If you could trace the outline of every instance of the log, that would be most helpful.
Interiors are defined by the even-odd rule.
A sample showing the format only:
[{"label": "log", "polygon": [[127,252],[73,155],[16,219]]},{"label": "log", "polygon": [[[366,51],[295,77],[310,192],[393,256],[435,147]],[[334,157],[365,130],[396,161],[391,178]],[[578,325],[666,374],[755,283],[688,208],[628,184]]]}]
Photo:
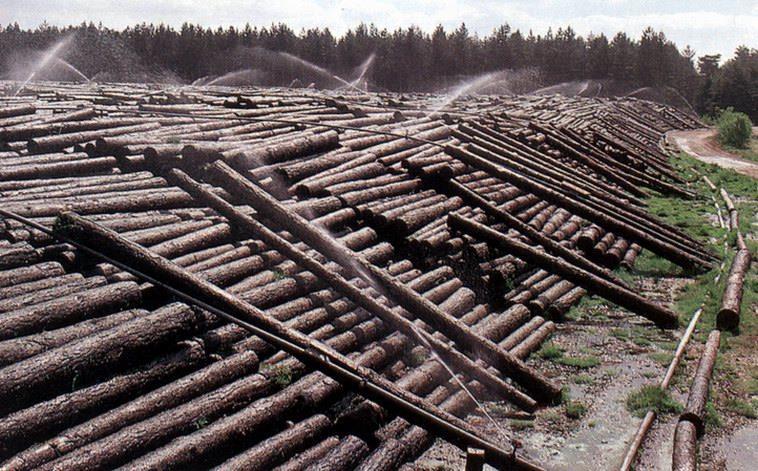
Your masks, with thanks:
[{"label": "log", "polygon": [[337,446],[341,441],[334,435],[323,440],[316,445],[296,456],[279,466],[272,469],[275,471],[307,471],[312,463],[316,462],[326,455],[329,451]]},{"label": "log", "polygon": [[191,199],[186,193],[168,188],[101,194],[99,198],[92,198],[85,196],[74,200],[70,199],[52,200],[39,204],[14,203],[2,208],[25,217],[37,217],[54,216],[63,211],[75,211],[86,214],[139,211],[188,207]]},{"label": "log", "polygon": [[697,471],[697,443],[698,435],[696,425],[687,420],[682,420],[677,423],[675,431],[672,458],[672,471]]},{"label": "log", "polygon": [[41,261],[42,255],[42,251],[34,248],[30,245],[26,243],[19,243],[4,247],[0,247],[0,269],[14,268],[24,265],[30,265]]},{"label": "log", "polygon": [[315,442],[332,427],[332,421],[323,414],[317,414],[296,424],[280,433],[267,439],[253,447],[219,465],[215,470],[227,470],[252,471],[257,470],[264,471],[269,470],[288,456],[301,450],[305,449]]},{"label": "log", "polygon": [[536,351],[545,340],[555,331],[556,327],[554,323],[550,321],[546,321],[528,335],[524,340],[510,351],[516,356],[523,359],[527,357],[531,352]]},{"label": "log", "polygon": [[56,151],[76,144],[94,140],[100,137],[111,136],[133,133],[137,133],[159,128],[160,124],[156,122],[149,122],[136,125],[103,129],[62,134],[55,134],[44,137],[38,137],[30,139],[27,143],[27,147],[30,153],[35,154],[52,151]]},{"label": "log", "polygon": [[[96,414],[132,397],[188,371],[205,361],[206,355],[201,345],[197,342],[183,342],[178,350],[167,355],[162,355],[147,364],[142,364],[127,372],[117,374],[102,382],[70,392],[36,404],[30,407],[8,415],[0,419],[0,433],[4,437],[0,447],[0,456],[7,456],[21,447],[39,440],[69,425]],[[3,469],[19,469],[18,463],[24,461],[24,467],[32,467],[42,463],[34,459],[26,460],[28,454],[23,453],[3,464]],[[43,445],[34,453],[37,458],[42,456]],[[49,459],[57,455],[48,453]]]},{"label": "log", "polygon": [[622,266],[628,270],[632,270],[637,257],[641,250],[641,246],[635,243],[631,243],[627,251],[624,255],[622,261],[620,262],[621,266]]},{"label": "log", "polygon": [[84,279],[80,273],[72,273],[59,276],[52,276],[28,282],[23,282],[5,287],[0,288],[0,299],[4,300],[10,298],[34,292]]},{"label": "log", "polygon": [[[303,377],[281,390],[268,395],[261,394],[257,400],[247,402],[243,408],[209,424],[205,427],[178,438],[130,463],[132,470],[180,468],[204,463],[208,456],[232,444],[249,443],[250,438],[287,420],[296,418],[298,414],[311,413],[325,401],[332,402],[342,389],[339,383],[318,372]],[[218,403],[224,396],[219,392],[210,392],[207,398],[202,396],[173,410],[169,410],[120,431],[118,437],[110,436],[108,454],[124,454],[127,445],[133,449],[144,449],[157,443],[164,442],[189,420],[210,407],[218,407],[216,403],[207,400],[212,397]],[[374,348],[358,357],[358,363],[367,366],[376,366],[398,352]],[[259,374],[236,381],[243,384],[255,380],[260,382],[261,393],[270,392],[272,381]],[[150,443],[129,440],[135,431],[141,431]],[[92,450],[99,450],[102,443],[95,442],[88,447]],[[75,450],[81,456],[89,456],[85,453]]]},{"label": "log", "polygon": [[262,165],[285,161],[304,155],[312,154],[331,149],[337,146],[339,138],[336,131],[328,131],[321,134],[292,139],[285,143],[254,149],[237,151],[224,153],[224,158],[229,160],[234,165],[243,168],[253,168]]},{"label": "log", "polygon": [[4,118],[13,117],[32,114],[36,113],[36,107],[32,104],[23,104],[19,105],[14,105],[0,108],[0,118]]},{"label": "log", "polygon": [[647,318],[664,328],[675,328],[678,324],[678,316],[670,310],[654,303],[637,294],[623,287],[609,282],[585,270],[537,250],[523,243],[508,237],[479,223],[452,214],[448,218],[448,222],[454,229],[459,230],[499,247],[529,262],[534,263],[544,269],[558,274],[568,280],[590,291],[597,293],[608,300],[637,314]]},{"label": "log", "polygon": [[533,331],[545,323],[545,319],[539,316],[536,316],[519,327],[499,343],[502,347],[508,350],[512,350],[528,337]]},{"label": "log", "polygon": [[36,265],[21,267],[15,269],[0,271],[0,287],[5,287],[34,281],[49,277],[60,276],[65,273],[63,267],[57,262],[43,262]]},{"label": "log", "polygon": [[210,192],[179,170],[175,170],[171,172],[178,181],[182,182],[185,190],[224,215],[237,226],[289,257],[299,265],[330,285],[355,303],[383,320],[396,329],[412,339],[417,339],[424,344],[429,345],[440,355],[458,370],[467,372],[518,405],[530,409],[536,405],[530,398],[504,383],[463,355],[436,339],[419,331],[410,321],[396,314],[370,297],[364,295],[361,291],[338,274],[315,260],[252,218],[234,209],[234,207]]},{"label": "log", "polygon": [[[365,368],[358,368],[355,363],[325,346],[289,329],[252,306],[160,257],[120,237],[116,234],[70,213],[60,215],[61,223],[56,227],[65,234],[100,250],[106,250],[110,255],[142,271],[167,281],[174,287],[186,290],[203,299],[216,309],[215,314],[229,312],[236,317],[228,319],[240,322],[236,315],[246,320],[241,322],[253,329],[257,335],[281,347],[305,362],[327,371],[369,398],[402,415],[432,428],[443,437],[462,446],[479,446],[488,452],[488,462],[515,464],[526,467],[534,467],[526,461],[513,457],[470,432],[470,427],[461,421],[400,390],[380,376]],[[257,329],[246,322],[257,323]],[[322,357],[326,357],[331,361],[324,363]]]},{"label": "log", "polygon": [[[57,436],[31,448],[9,460],[3,466],[13,470],[24,470],[38,467],[70,453],[124,428],[133,425],[199,397],[210,393],[214,390],[229,384],[257,386],[261,381],[262,376],[253,374],[258,369],[258,359],[254,353],[249,351],[237,354],[216,362],[159,388],[141,395],[118,407],[62,432]],[[222,401],[227,398],[217,395]]]},{"label": "log", "polygon": [[446,183],[455,193],[463,197],[467,203],[481,208],[498,222],[504,223],[508,227],[514,229],[534,242],[540,245],[553,255],[565,259],[565,260],[621,286],[626,286],[624,282],[614,275],[608,270],[588,260],[575,252],[568,249],[542,233],[488,202],[474,191],[469,190],[459,183],[452,180]]},{"label": "log", "polygon": [[597,222],[617,234],[636,242],[642,246],[671,261],[685,267],[702,267],[707,268],[712,265],[710,261],[686,251],[643,230],[636,226],[630,225],[616,217],[599,211],[577,198],[565,195],[545,185],[508,169],[503,166],[492,163],[462,148],[448,145],[445,150],[451,155],[476,168],[484,170],[525,191],[530,192],[552,203],[565,208],[580,216]]},{"label": "log", "polygon": [[720,338],[720,331],[715,330],[710,333],[693,379],[686,406],[680,417],[680,421],[686,420],[694,424],[700,437],[705,431],[705,410],[708,399],[709,389],[710,382],[719,348]]},{"label": "log", "polygon": [[138,286],[131,282],[123,282],[96,288],[80,293],[76,293],[6,313],[0,317],[0,340],[8,339],[70,324],[80,320],[102,315],[136,305],[140,302],[140,291]]},{"label": "log", "polygon": [[120,312],[102,317],[88,320],[66,327],[8,340],[0,342],[0,366],[8,365],[63,345],[91,334],[105,330],[132,319],[136,317],[146,315],[148,311],[135,309]]},{"label": "log", "polygon": [[104,277],[93,276],[85,279],[68,281],[49,288],[0,300],[0,313],[21,309],[25,307],[41,303],[53,299],[59,298],[71,294],[91,289],[105,285],[106,281]]},{"label": "log", "polygon": [[529,309],[533,314],[546,313],[549,306],[555,302],[564,295],[571,291],[575,286],[574,284],[566,280],[560,280],[528,302]]},{"label": "log", "polygon": [[[37,469],[44,470],[81,470],[111,468],[124,464],[132,456],[161,444],[175,436],[187,433],[196,428],[197,421],[212,421],[247,404],[252,400],[269,392],[271,388],[270,383],[261,374],[252,374],[193,399],[173,409],[165,410],[147,419],[122,428],[115,433],[106,436],[96,441],[75,449],[55,460],[42,465]],[[130,464],[130,469],[138,469],[138,465]]]},{"label": "log", "polygon": [[354,435],[349,435],[342,440],[338,446],[334,448],[325,456],[317,462],[312,464],[309,468],[315,471],[330,471],[344,469],[353,469],[365,455],[369,453],[370,449],[366,442]]},{"label": "log", "polygon": [[474,330],[484,336],[494,341],[499,341],[515,330],[525,322],[526,322],[529,316],[529,310],[524,306],[520,304],[512,306],[502,313],[490,316],[474,326]]},{"label": "log", "polygon": [[[492,342],[474,333],[464,324],[440,311],[437,307],[391,277],[355,253],[336,243],[322,232],[316,230],[304,219],[288,210],[277,201],[240,175],[223,162],[218,161],[208,167],[211,172],[236,192],[241,195],[260,213],[277,222],[306,243],[340,265],[353,277],[359,277],[371,285],[387,292],[394,301],[455,342],[462,348],[477,356],[483,356],[498,368],[510,375],[531,393],[549,400],[557,398],[560,394],[560,389],[546,378],[499,348]],[[356,271],[356,261],[362,268]]]},{"label": "log", "polygon": [[[409,427],[407,423],[398,420],[392,422],[395,426],[393,430],[386,435],[392,437],[381,445],[357,468],[363,471],[393,470],[397,469],[405,462],[422,453],[426,448],[432,444],[433,438],[427,431],[415,426]],[[460,390],[448,396],[437,395],[441,403],[440,407],[456,414],[462,414],[474,405],[467,393]],[[475,393],[479,392],[476,382],[468,385]]]},{"label": "log", "polygon": [[175,303],[145,316],[136,318],[104,331],[95,333],[70,343],[0,369],[0,410],[8,411],[25,402],[39,399],[39,394],[49,395],[64,383],[69,387],[74,376],[84,379],[95,374],[97,370],[119,366],[131,360],[144,356],[148,350],[158,345],[177,340],[196,331],[202,320],[199,315],[184,305]]},{"label": "log", "polygon": [[26,140],[36,137],[83,132],[112,128],[132,126],[146,123],[145,118],[109,118],[107,119],[62,122],[58,123],[47,123],[35,124],[28,126],[15,126],[11,128],[0,130],[0,140],[8,142]]},{"label": "log", "polygon": [[717,328],[737,332],[740,322],[740,315],[744,282],[751,263],[751,255],[749,249],[745,248],[738,250],[731,264],[729,274],[727,278],[720,308],[717,314]]}]

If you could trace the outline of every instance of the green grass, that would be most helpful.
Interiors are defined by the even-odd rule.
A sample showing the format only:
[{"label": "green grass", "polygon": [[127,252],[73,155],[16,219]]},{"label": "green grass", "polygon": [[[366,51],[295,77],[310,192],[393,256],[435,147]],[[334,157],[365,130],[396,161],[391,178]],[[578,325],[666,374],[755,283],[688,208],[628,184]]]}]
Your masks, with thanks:
[{"label": "green grass", "polygon": [[729,399],[725,404],[726,409],[732,412],[745,417],[752,419],[758,418],[758,412],[754,403],[749,402],[739,399]]},{"label": "green grass", "polygon": [[537,353],[539,357],[547,359],[554,359],[559,358],[563,356],[563,349],[551,342],[546,342]]},{"label": "green grass", "polygon": [[281,387],[285,387],[291,383],[293,379],[292,372],[289,367],[285,366],[266,366],[261,369],[261,373],[274,382],[277,386]]},{"label": "green grass", "polygon": [[541,417],[544,421],[555,424],[560,422],[562,418],[562,414],[560,414],[560,412],[556,410],[550,410],[541,415]]},{"label": "green grass", "polygon": [[673,354],[666,352],[654,352],[647,354],[651,359],[664,366],[669,365],[673,358]]},{"label": "green grass", "polygon": [[736,148],[728,146],[724,147],[727,151],[738,155],[745,159],[750,160],[754,162],[758,162],[758,138],[752,136],[751,138],[746,147],[747,148]]},{"label": "green grass", "polygon": [[578,401],[569,401],[565,406],[565,412],[566,416],[572,419],[579,419],[583,417],[587,412],[587,407],[582,403]]},{"label": "green grass", "polygon": [[683,406],[672,398],[669,393],[657,386],[653,385],[647,385],[631,393],[627,398],[626,405],[628,410],[637,417],[643,417],[647,412],[652,410],[659,414],[672,413],[677,413],[683,411]]},{"label": "green grass", "polygon": [[619,339],[626,340],[630,338],[631,334],[631,333],[629,329],[622,329],[619,328],[611,330],[611,334],[612,336]]},{"label": "green grass", "polygon": [[537,353],[538,356],[545,359],[549,359],[555,362],[563,365],[585,369],[600,365],[600,359],[592,355],[577,357],[564,356],[564,350],[560,347],[551,342],[546,342]]},{"label": "green grass", "polygon": [[[673,157],[671,161],[680,174],[692,182],[692,188],[702,195],[709,195],[713,193],[696,173],[693,169],[706,176],[719,188],[725,188],[732,196],[740,216],[740,231],[745,235],[756,232],[751,225],[754,214],[758,213],[758,184],[751,178],[726,169],[704,163],[685,154],[680,154]],[[687,285],[676,301],[676,310],[680,313],[683,322],[687,322],[692,314],[701,304],[705,303],[696,338],[701,342],[711,329],[715,327],[715,315],[718,310],[727,274],[733,255],[733,248],[726,253],[725,273],[722,274],[718,283],[713,283],[719,272],[718,265],[708,272],[697,277],[694,283]],[[725,229],[714,227],[708,220],[707,214],[715,211],[710,198],[694,201],[686,201],[668,197],[669,203],[657,203],[658,210],[668,205],[671,213],[657,214],[669,223],[682,218],[686,221],[683,228],[700,239],[716,254],[723,255],[723,237],[728,234]],[[726,332],[722,343],[729,345],[733,344],[738,345],[751,342],[750,337],[758,334],[758,317],[742,315],[740,328],[743,335],[733,338]],[[743,312],[751,312],[758,302],[758,276],[753,268],[748,274],[743,292]],[[758,244],[753,239],[745,238],[752,253],[758,253]],[[734,246],[737,236],[732,232],[728,237],[730,248]],[[725,212],[725,205],[717,194],[719,204]],[[697,225],[708,228],[698,230]],[[758,145],[753,141],[750,145]]]},{"label": "green grass", "polygon": [[194,427],[195,426],[196,430],[199,430],[203,428],[209,424],[211,422],[205,417],[200,417],[193,422]]},{"label": "green grass", "polygon": [[582,369],[586,369],[591,368],[597,366],[601,363],[599,358],[595,356],[569,357],[563,356],[554,360],[557,362],[564,365],[578,368]]},{"label": "green grass", "polygon": [[574,375],[571,377],[571,381],[576,384],[594,384],[594,380],[591,376],[584,374],[577,374],[579,375]]},{"label": "green grass", "polygon": [[575,321],[580,320],[586,317],[592,317],[599,320],[606,319],[604,311],[607,307],[607,303],[603,298],[595,296],[583,296],[579,303],[574,306],[566,313],[565,317],[566,319]]},{"label": "green grass", "polygon": [[716,408],[712,402],[708,401],[706,405],[705,414],[705,420],[706,426],[711,428],[715,428],[722,427],[723,423]]},{"label": "green grass", "polygon": [[608,368],[603,374],[603,376],[609,379],[616,378],[619,374],[619,370],[616,368]]},{"label": "green grass", "polygon": [[[716,212],[710,197],[714,192],[702,181],[702,175],[706,176],[719,188],[725,188],[732,196],[740,216],[740,230],[745,235],[756,232],[751,225],[754,214],[758,213],[758,185],[754,179],[735,172],[702,162],[683,153],[672,156],[670,161],[677,173],[690,182],[690,188],[702,196],[696,201],[658,195],[648,198],[649,210],[663,220],[678,227],[699,240],[716,255],[723,256],[723,241],[726,236],[731,248],[735,245],[736,235],[714,224],[711,215]],[[711,329],[715,327],[715,315],[718,310],[727,274],[722,274],[718,283],[713,283],[720,271],[718,265],[710,271],[697,276],[694,283],[688,284],[678,296],[674,309],[680,314],[682,323],[686,324],[694,311],[704,303],[704,309],[695,338],[699,341],[703,341]],[[640,255],[633,271],[637,274],[659,276],[677,276],[685,274],[677,266],[644,250]],[[758,334],[758,317],[742,315],[740,330],[744,335],[733,338],[726,332],[722,341],[726,345],[739,345],[754,341],[749,338]],[[758,301],[758,277],[755,270],[751,270],[746,281],[743,298],[743,312],[751,312]],[[752,253],[758,253],[758,244],[754,239],[746,238]],[[728,215],[719,194],[716,199],[724,212],[723,217],[728,221]],[[733,256],[733,249],[726,254],[726,273]],[[753,138],[749,152],[758,148],[758,142]]]}]

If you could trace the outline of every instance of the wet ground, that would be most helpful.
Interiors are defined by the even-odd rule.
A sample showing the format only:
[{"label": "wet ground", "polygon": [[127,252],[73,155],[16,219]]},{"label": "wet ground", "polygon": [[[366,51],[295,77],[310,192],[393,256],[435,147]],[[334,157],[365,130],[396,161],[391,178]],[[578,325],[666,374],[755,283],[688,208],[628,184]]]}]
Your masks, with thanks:
[{"label": "wet ground", "polygon": [[[506,406],[490,403],[488,408],[500,426],[524,446],[518,453],[549,470],[570,471],[617,470],[641,420],[626,409],[626,401],[629,394],[646,384],[658,384],[663,377],[673,351],[684,329],[663,331],[641,317],[599,301],[589,301],[574,309],[571,320],[560,325],[550,341],[563,350],[563,358],[598,357],[599,365],[585,368],[564,365],[557,360],[532,355],[528,362],[569,388],[572,403],[586,407],[581,417],[571,418],[565,405],[541,409],[533,420],[514,420],[503,417]],[[701,471],[711,470],[746,471],[758,469],[758,421],[745,418],[723,407],[725,401],[720,400],[717,409],[721,426],[709,428],[700,443]],[[636,470],[671,470],[672,444],[677,415],[661,415],[649,432],[635,466]],[[463,470],[466,458],[455,446],[439,441],[414,464],[405,466],[404,471],[439,470]],[[671,305],[682,288],[693,280],[686,278],[662,278],[640,277],[636,283],[639,291],[648,297]],[[669,390],[673,398],[684,404],[702,347],[700,342],[691,340]],[[722,354],[724,362],[734,362],[738,374],[749,380],[751,368],[758,364],[756,352],[730,350]],[[736,378],[716,371],[711,389],[722,395],[730,395]],[[498,434],[496,427],[482,417],[470,416],[468,420],[494,439]]]},{"label": "wet ground", "polygon": [[[716,135],[716,130],[711,128],[709,129],[703,129],[687,131],[672,131],[666,134],[667,141],[671,142],[678,146],[681,150],[695,157],[704,162],[735,170],[735,171],[754,178],[758,178],[758,164],[751,161],[725,151],[721,149],[715,139]],[[756,129],[754,126],[752,134],[756,134]]]},{"label": "wet ground", "polygon": [[[533,421],[510,420],[498,414],[499,404],[488,404],[492,414],[503,428],[520,441],[524,448],[519,453],[550,470],[593,471],[617,468],[641,420],[628,412],[625,406],[627,396],[645,384],[659,382],[663,376],[668,362],[661,361],[673,350],[681,332],[664,331],[642,318],[601,302],[591,301],[572,311],[570,320],[560,325],[550,341],[562,349],[562,358],[597,358],[599,365],[586,367],[561,365],[561,359],[545,359],[533,354],[529,362],[569,389],[572,403],[587,409],[580,417],[568,417],[572,413],[563,405],[541,409]],[[408,469],[421,470],[464,469],[465,458],[456,447],[440,442]],[[638,288],[649,297],[671,303],[676,293],[690,280],[681,278],[640,278]],[[487,420],[468,419],[477,423],[491,437],[497,437],[497,430]]]}]

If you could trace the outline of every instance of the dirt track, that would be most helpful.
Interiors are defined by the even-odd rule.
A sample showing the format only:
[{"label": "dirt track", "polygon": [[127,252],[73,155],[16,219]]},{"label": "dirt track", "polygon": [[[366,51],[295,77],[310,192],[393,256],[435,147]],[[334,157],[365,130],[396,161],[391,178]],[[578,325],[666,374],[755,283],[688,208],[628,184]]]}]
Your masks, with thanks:
[{"label": "dirt track", "polygon": [[695,157],[704,162],[735,170],[737,172],[754,178],[758,178],[758,164],[745,159],[739,156],[732,154],[721,149],[715,139],[716,131],[714,128],[687,131],[672,131],[666,134],[666,139],[674,143],[683,151]]}]

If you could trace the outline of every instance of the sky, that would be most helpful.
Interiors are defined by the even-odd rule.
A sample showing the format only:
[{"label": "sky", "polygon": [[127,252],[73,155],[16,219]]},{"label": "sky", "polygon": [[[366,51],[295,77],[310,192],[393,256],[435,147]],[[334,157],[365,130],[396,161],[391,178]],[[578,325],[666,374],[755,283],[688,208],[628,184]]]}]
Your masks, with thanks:
[{"label": "sky", "polygon": [[647,25],[661,30],[682,49],[689,44],[698,54],[722,54],[723,59],[731,57],[737,45],[758,46],[758,0],[511,0],[507,1],[477,0],[320,0],[308,1],[284,0],[0,0],[0,24],[18,22],[23,28],[33,28],[44,22],[60,26],[90,21],[119,29],[137,23],[164,23],[177,27],[186,22],[210,26],[267,26],[274,22],[284,22],[299,32],[300,28],[328,27],[338,35],[363,22],[390,29],[415,25],[430,33],[438,23],[450,30],[465,22],[470,32],[485,36],[500,24],[507,23],[514,29],[542,34],[550,27],[571,25],[577,33],[585,36],[590,33],[612,35],[621,30],[636,38]]}]

